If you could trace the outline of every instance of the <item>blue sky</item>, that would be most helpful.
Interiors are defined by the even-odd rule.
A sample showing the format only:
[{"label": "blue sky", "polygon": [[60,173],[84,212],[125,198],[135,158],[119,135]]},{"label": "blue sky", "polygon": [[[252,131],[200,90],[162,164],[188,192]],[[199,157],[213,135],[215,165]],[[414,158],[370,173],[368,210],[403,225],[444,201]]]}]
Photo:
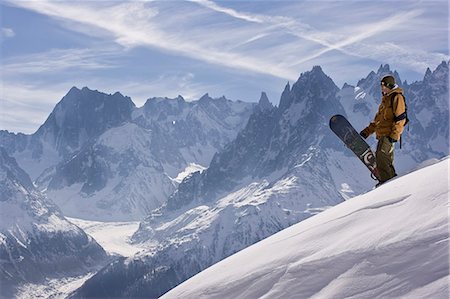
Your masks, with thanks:
[{"label": "blue sky", "polygon": [[296,81],[300,74],[319,64],[339,87],[344,83],[354,84],[370,72],[387,63],[409,82],[421,79],[427,67],[433,69],[444,60],[449,61],[448,1],[323,1],[216,1],[204,0],[182,1],[14,1],[0,0],[1,19],[1,55],[0,128],[15,132],[33,133],[45,120],[55,105],[72,86],[87,87],[108,93],[120,92],[131,97],[137,106],[142,106],[148,98],[159,96],[174,97],[181,95],[188,100],[196,100],[206,93],[213,97],[225,96],[231,100],[258,101],[262,90],[266,92],[273,103],[277,105],[285,83]]}]

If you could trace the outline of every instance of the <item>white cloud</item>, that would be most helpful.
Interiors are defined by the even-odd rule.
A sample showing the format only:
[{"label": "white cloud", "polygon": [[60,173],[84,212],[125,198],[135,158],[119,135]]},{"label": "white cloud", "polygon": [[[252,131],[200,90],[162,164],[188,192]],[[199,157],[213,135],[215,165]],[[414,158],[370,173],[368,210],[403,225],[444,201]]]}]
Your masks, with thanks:
[{"label": "white cloud", "polygon": [[1,36],[6,38],[10,38],[15,36],[15,34],[14,30],[10,28],[6,28],[2,27],[1,30]]},{"label": "white cloud", "polygon": [[0,100],[0,130],[5,129],[14,132],[20,132],[30,134],[35,132],[44,122],[56,104],[67,92],[71,86],[69,85],[63,85],[45,86],[45,88],[37,84],[33,84],[20,82],[2,81]]},{"label": "white cloud", "polygon": [[[300,38],[315,42],[323,46],[323,48],[312,52],[293,63],[289,67],[297,67],[307,62],[317,58],[333,50],[337,50],[347,55],[380,61],[395,62],[411,68],[415,71],[422,71],[427,68],[424,66],[436,65],[443,60],[448,60],[450,56],[440,53],[430,53],[412,48],[406,48],[392,42],[388,42],[376,44],[362,42],[376,35],[392,31],[399,26],[412,20],[416,19],[424,13],[423,9],[412,9],[409,11],[402,11],[398,13],[393,13],[383,10],[384,16],[381,20],[373,22],[369,22],[361,16],[358,19],[359,24],[352,26],[357,28],[356,32],[340,34],[338,28],[332,28],[330,32],[316,30],[310,25],[299,21],[293,18],[284,16],[268,16],[259,14],[244,12],[240,12],[220,6],[212,1],[206,0],[190,0],[215,11],[226,14],[235,18],[251,22],[263,23],[281,28],[290,34]],[[348,18],[356,18],[349,15]],[[330,3],[325,3],[326,7]]]},{"label": "white cloud", "polygon": [[[278,62],[269,61],[263,58],[236,52],[229,52],[214,44],[211,40],[221,41],[231,39],[230,44],[234,44],[237,36],[241,36],[240,32],[249,32],[244,29],[238,30],[231,28],[222,32],[207,32],[208,28],[202,28],[207,31],[196,30],[184,32],[171,31],[169,27],[162,29],[162,25],[151,20],[159,14],[156,8],[148,7],[148,3],[141,2],[121,4],[108,7],[104,7],[96,3],[86,2],[74,4],[64,2],[29,1],[25,2],[14,2],[14,4],[60,19],[69,20],[71,29],[79,29],[86,32],[86,25],[92,26],[113,36],[118,43],[128,47],[143,45],[170,51],[178,54],[212,63],[259,73],[268,74],[282,78],[293,79],[297,78],[297,71],[279,67]],[[73,23],[85,25],[77,28]],[[258,32],[254,29],[249,29],[253,34]],[[100,31],[91,31],[97,34]],[[89,6],[90,3],[96,7]],[[251,37],[247,35],[247,39]]]},{"label": "white cloud", "polygon": [[[340,30],[344,25],[336,24],[326,30],[318,30],[307,23],[286,15],[274,16],[240,11],[219,5],[210,0],[191,0],[199,5],[196,10],[192,5],[186,9],[186,3],[179,3],[175,9],[160,8],[161,3],[133,2],[114,4],[103,2],[77,2],[23,1],[16,4],[63,21],[71,29],[106,38],[112,38],[119,44],[126,47],[144,46],[162,50],[214,64],[257,73],[266,74],[289,80],[295,80],[299,72],[312,61],[316,64],[321,64],[322,56],[335,50],[348,56],[386,62],[386,53],[394,48],[398,49],[388,56],[391,61],[396,61],[404,67],[417,70],[417,60],[428,61],[448,60],[448,55],[425,52],[414,48],[411,44],[401,45],[394,42],[373,42],[372,38],[421,17],[423,10],[418,8],[398,12],[383,11],[383,19],[374,21],[355,16],[347,16],[354,22],[351,27],[355,30]],[[221,15],[241,21],[224,20]],[[381,8],[374,13],[381,14]],[[98,67],[93,60],[93,67]],[[330,4],[322,2],[325,7]],[[320,19],[324,16],[315,16]]]},{"label": "white cloud", "polygon": [[189,1],[197,3],[218,12],[224,13],[233,17],[247,21],[252,22],[260,23],[264,23],[264,20],[268,18],[266,17],[262,17],[254,14],[242,13],[239,12],[233,9],[228,8],[220,6],[214,2],[213,1],[205,0],[189,0]]},{"label": "white cloud", "polygon": [[56,73],[73,68],[78,70],[83,69],[88,70],[112,68],[116,67],[115,63],[112,62],[112,59],[119,54],[117,50],[109,49],[52,49],[45,52],[33,54],[17,56],[2,61],[2,72],[9,77],[20,75],[46,73]]}]

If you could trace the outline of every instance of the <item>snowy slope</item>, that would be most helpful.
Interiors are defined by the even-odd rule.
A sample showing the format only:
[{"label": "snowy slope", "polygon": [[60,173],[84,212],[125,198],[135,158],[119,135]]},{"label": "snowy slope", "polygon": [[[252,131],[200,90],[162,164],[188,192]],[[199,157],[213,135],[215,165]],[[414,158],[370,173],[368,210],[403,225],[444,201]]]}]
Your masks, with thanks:
[{"label": "snowy slope", "polygon": [[143,218],[152,210],[161,206],[165,200],[175,189],[175,185],[164,171],[163,167],[151,150],[152,133],[132,123],[127,123],[121,126],[108,130],[90,145],[86,146],[69,160],[58,165],[54,171],[48,177],[42,176],[36,183],[48,186],[46,193],[64,212],[68,216],[92,220],[109,221],[125,221]]},{"label": "snowy slope", "polygon": [[449,157],[433,165],[399,178],[365,194],[356,197],[280,232],[220,262],[197,275],[166,294],[163,298],[346,298],[402,297],[407,298],[448,298],[449,260],[449,238],[447,209],[449,194]]},{"label": "snowy slope", "polygon": [[6,298],[11,297],[15,292],[18,285],[29,283],[40,283],[45,279],[73,275],[79,275],[106,264],[107,257],[104,251],[94,240],[78,227],[67,221],[57,207],[35,188],[29,177],[18,165],[14,158],[8,156],[4,149],[0,147],[0,278],[2,285],[2,295]]}]

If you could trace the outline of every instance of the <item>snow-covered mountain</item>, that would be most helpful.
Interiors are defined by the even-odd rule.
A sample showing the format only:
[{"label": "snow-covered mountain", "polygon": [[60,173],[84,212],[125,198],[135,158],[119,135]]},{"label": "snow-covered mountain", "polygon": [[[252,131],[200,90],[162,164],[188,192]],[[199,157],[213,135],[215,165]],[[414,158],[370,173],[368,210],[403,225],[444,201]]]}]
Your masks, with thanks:
[{"label": "snow-covered mountain", "polygon": [[343,200],[342,193],[354,192],[339,182],[338,177],[344,177],[346,167],[354,167],[353,177],[347,181],[357,181],[367,171],[352,157],[344,157],[339,162],[334,154],[341,150],[342,146],[335,137],[329,134],[328,120],[335,113],[345,113],[336,96],[339,90],[329,77],[325,75],[320,67],[315,67],[312,71],[304,73],[293,86],[287,85],[281,97],[280,108],[272,107],[264,94],[246,126],[231,143],[215,155],[208,169],[194,173],[184,180],[165,206],[155,211],[142,223],[132,240],[148,245],[149,249],[129,258],[117,261],[88,280],[75,296],[112,296],[157,297],[184,280],[226,257],[248,246]]},{"label": "snow-covered mountain", "polygon": [[215,153],[235,138],[237,134],[246,124],[255,104],[229,100],[224,97],[214,99],[206,94],[196,101],[187,102],[180,96],[174,99],[162,98],[153,98],[148,100],[144,106],[133,113],[134,122],[140,126],[152,132],[151,145],[152,152],[162,164],[167,174],[174,178],[191,163],[195,163],[207,167]]},{"label": "snow-covered mountain", "polygon": [[0,147],[0,266],[1,296],[5,298],[12,298],[18,286],[24,283],[39,282],[50,277],[66,276],[87,271],[91,267],[105,264],[107,256],[103,249],[89,236],[76,226],[66,220],[58,208],[35,188],[29,176],[19,167],[14,158],[8,156],[6,150]]},{"label": "snow-covered mountain", "polygon": [[449,237],[447,208],[449,194],[449,158],[404,176],[370,192],[347,201],[291,227],[260,242],[207,269],[166,294],[163,298],[340,298],[449,298]]},{"label": "snow-covered mountain", "polygon": [[[373,184],[369,177],[367,169],[344,147],[328,128],[329,117],[334,114],[348,114],[351,121],[354,115],[349,113],[358,103],[356,114],[366,113],[360,120],[368,123],[375,113],[378,106],[376,95],[364,96],[348,85],[340,91],[320,67],[314,67],[312,71],[304,73],[292,87],[288,84],[282,94],[279,107],[272,107],[263,96],[244,129],[237,135],[236,139],[215,155],[208,169],[194,173],[187,177],[170,197],[166,205],[152,213],[140,226],[132,240],[148,245],[149,249],[133,257],[125,258],[104,269],[88,281],[74,296],[133,296],[156,297],[203,269],[240,250],[287,227],[357,194],[369,189]],[[379,69],[379,74],[359,83],[359,89],[377,86],[382,75],[388,70],[388,65]],[[449,153],[435,152],[424,156],[409,155],[410,166],[415,167],[425,157],[441,157]],[[448,97],[448,82],[443,78],[438,82],[442,86],[440,98]],[[448,118],[441,121],[448,127]],[[413,96],[409,101],[416,102]]]},{"label": "snow-covered mountain", "polygon": [[8,152],[11,156],[15,157],[20,166],[29,174],[33,181],[46,169],[72,156],[76,152],[88,141],[96,138],[109,129],[131,120],[131,114],[135,106],[131,99],[118,93],[111,95],[106,94],[86,88],[80,89],[73,87],[56,106],[45,122],[34,134],[28,135],[11,133],[7,131],[0,131],[0,143]]},{"label": "snow-covered mountain", "polygon": [[37,180],[37,185],[46,186],[46,193],[68,216],[103,221],[113,220],[120,221],[138,219],[142,219],[153,210],[161,206],[174,190],[176,185],[165,172],[161,163],[151,151],[151,132],[130,122],[105,132],[91,144],[87,145],[70,159],[59,164],[50,172]]},{"label": "snow-covered mountain", "polygon": [[38,186],[45,187],[48,196],[56,202],[67,215],[84,219],[117,221],[122,220],[141,220],[153,210],[163,205],[179,183],[174,179],[193,163],[207,167],[214,153],[223,147],[226,142],[230,141],[245,124],[252,110],[253,104],[241,102],[233,102],[224,98],[213,99],[206,95],[197,101],[187,102],[181,97],[174,99],[150,98],[143,107],[133,111],[132,121],[108,130],[96,139],[86,145],[69,160],[65,161],[43,175],[37,181]]},{"label": "snow-covered mountain", "polygon": [[[340,90],[319,66],[303,74],[292,87],[288,83],[282,94],[278,107],[273,107],[264,93],[258,105],[230,101],[224,98],[213,99],[206,95],[196,102],[186,102],[181,96],[175,99],[151,98],[142,108],[136,108],[130,99],[118,94],[108,95],[86,89],[72,89],[57,106],[44,125],[34,135],[12,134],[4,131],[0,132],[0,141],[22,166],[32,173],[39,188],[43,190],[71,216],[97,220],[130,220],[142,218],[155,208],[133,236],[133,241],[146,249],[132,257],[121,258],[90,279],[74,296],[134,296],[157,297],[200,271],[246,247],[344,200],[368,190],[373,184],[366,169],[340,142],[327,127],[331,115],[339,113],[347,116],[358,130],[366,126],[375,113],[379,99],[379,79],[392,70],[386,65],[359,82],[355,88],[347,84]],[[448,63],[443,62],[435,71],[428,70],[423,81],[402,85],[406,92],[411,123],[403,141],[404,149],[395,151],[399,174],[404,174],[426,159],[448,155]],[[189,175],[177,186],[192,165],[203,170]],[[86,115],[81,112],[86,109],[96,113]],[[400,83],[399,74],[393,72]]]},{"label": "snow-covered mountain", "polygon": [[[268,183],[272,183],[282,179],[293,178],[311,157],[316,156],[312,161],[320,162],[317,166],[326,160],[326,156],[322,155],[321,149],[325,149],[331,144],[335,145],[335,139],[331,138],[327,124],[330,117],[335,113],[343,112],[335,96],[338,89],[329,77],[324,74],[320,67],[316,67],[311,71],[302,75],[292,88],[288,84],[282,95],[279,108],[266,105],[267,99],[263,96],[258,107],[250,118],[246,128],[238,134],[235,140],[214,156],[209,168],[201,174],[197,173],[188,178],[170,198],[167,205],[167,209],[179,209],[183,206],[193,203],[198,204],[213,201],[219,197],[259,179],[267,178]],[[333,198],[334,187],[326,190],[324,194],[318,198]],[[318,173],[320,167],[311,166],[307,173]],[[314,185],[312,185],[309,192],[314,192]],[[320,175],[326,178],[327,172]]]},{"label": "snow-covered mountain", "polygon": [[410,153],[419,162],[431,157],[438,156],[449,152],[449,127],[448,123],[449,119],[449,63],[442,62],[433,72],[428,68],[422,82],[416,82],[408,86],[406,95],[407,99],[413,99],[408,104],[408,110],[411,117],[410,130],[406,135],[405,140],[405,145],[406,153]]},{"label": "snow-covered mountain", "polygon": [[177,99],[159,98],[149,99],[143,107],[137,109],[131,99],[120,94],[109,95],[85,88],[80,90],[74,87],[57,105],[45,122],[34,135],[13,134],[6,131],[0,131],[0,142],[27,172],[31,173],[39,189],[45,191],[48,197],[58,204],[65,214],[69,216],[95,220],[141,220],[152,210],[161,206],[175,189],[180,180],[179,174],[185,172],[194,164],[201,168],[208,166],[214,154],[232,140],[245,125],[255,104],[238,101],[234,102],[225,98],[213,99],[207,94],[197,101],[187,102],[180,95]]}]

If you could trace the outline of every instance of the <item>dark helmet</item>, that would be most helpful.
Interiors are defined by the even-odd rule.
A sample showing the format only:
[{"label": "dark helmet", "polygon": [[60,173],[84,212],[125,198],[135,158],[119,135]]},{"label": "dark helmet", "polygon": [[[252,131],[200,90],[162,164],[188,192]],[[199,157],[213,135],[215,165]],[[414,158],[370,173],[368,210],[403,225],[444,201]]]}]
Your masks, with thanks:
[{"label": "dark helmet", "polygon": [[383,85],[389,88],[389,89],[393,89],[394,88],[396,84],[395,82],[395,78],[391,75],[385,75],[381,80],[381,85]]}]

